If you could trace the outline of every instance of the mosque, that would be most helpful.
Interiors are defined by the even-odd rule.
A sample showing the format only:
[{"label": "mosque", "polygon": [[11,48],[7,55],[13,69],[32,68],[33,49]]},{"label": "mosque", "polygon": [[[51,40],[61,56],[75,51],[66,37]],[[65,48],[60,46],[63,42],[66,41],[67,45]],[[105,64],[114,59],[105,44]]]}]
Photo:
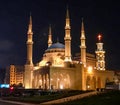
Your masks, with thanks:
[{"label": "mosque", "polygon": [[81,29],[80,43],[81,43],[80,47],[80,51],[77,59],[72,59],[71,50],[71,39],[72,41],[71,35],[71,31],[70,20],[69,11],[67,8],[66,13],[65,33],[64,40],[64,44],[63,44],[58,41],[55,43],[53,43],[52,38],[52,33],[51,26],[49,27],[48,40],[48,47],[45,51],[43,55],[42,60],[37,63],[38,64],[33,64],[33,55],[32,57],[33,51],[33,39],[32,22],[32,18],[30,15],[30,19],[28,27],[27,38],[27,43],[26,41],[27,49],[27,57],[25,66],[24,79],[24,87],[27,89],[64,89],[83,90],[94,90],[98,88],[105,88],[105,84],[108,82],[112,82],[114,77],[114,72],[109,70],[106,70],[105,65],[105,52],[103,48],[103,43],[101,40],[101,35],[98,35],[98,42],[96,43],[97,47],[95,51],[95,55],[89,54],[86,51],[86,40],[84,28],[84,23],[82,18]]}]

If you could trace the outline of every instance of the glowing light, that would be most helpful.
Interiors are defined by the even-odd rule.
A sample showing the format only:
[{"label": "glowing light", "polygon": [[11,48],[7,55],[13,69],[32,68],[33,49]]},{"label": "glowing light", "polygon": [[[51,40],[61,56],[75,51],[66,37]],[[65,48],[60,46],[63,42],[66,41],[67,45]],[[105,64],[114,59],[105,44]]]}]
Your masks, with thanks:
[{"label": "glowing light", "polygon": [[65,60],[65,62],[71,62],[71,59],[70,59],[66,57]]},{"label": "glowing light", "polygon": [[92,66],[89,66],[87,70],[88,70],[88,73],[92,73],[92,68],[93,70]]},{"label": "glowing light", "polygon": [[88,84],[87,88],[89,89],[90,87]]},{"label": "glowing light", "polygon": [[14,88],[15,87],[10,87],[10,90],[13,90]]},{"label": "glowing light", "polygon": [[79,63],[82,64],[82,62]]},{"label": "glowing light", "polygon": [[42,60],[39,64],[39,66],[46,66],[46,62],[48,61]]},{"label": "glowing light", "polygon": [[42,80],[39,80],[40,83],[42,83]]},{"label": "glowing light", "polygon": [[25,89],[29,89],[30,88],[28,83],[26,83]]},{"label": "glowing light", "polygon": [[39,69],[40,67],[39,66],[35,66],[34,69],[35,70]]},{"label": "glowing light", "polygon": [[9,88],[10,87],[9,84],[0,84],[0,88]]},{"label": "glowing light", "polygon": [[84,64],[84,67],[86,67],[86,64]]},{"label": "glowing light", "polygon": [[63,89],[63,85],[61,83],[60,88],[61,89]]},{"label": "glowing light", "polygon": [[98,38],[99,42],[100,41],[102,37],[99,33]]},{"label": "glowing light", "polygon": [[49,66],[48,62],[47,64],[46,62],[46,66]]}]

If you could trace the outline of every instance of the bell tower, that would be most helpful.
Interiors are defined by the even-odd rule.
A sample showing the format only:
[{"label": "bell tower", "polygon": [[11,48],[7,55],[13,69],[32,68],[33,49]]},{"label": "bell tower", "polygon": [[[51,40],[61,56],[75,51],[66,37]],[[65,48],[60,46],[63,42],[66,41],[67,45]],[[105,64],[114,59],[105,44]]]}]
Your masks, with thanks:
[{"label": "bell tower", "polygon": [[98,43],[96,43],[97,47],[97,50],[95,51],[96,55],[96,61],[97,59],[96,64],[96,69],[99,70],[105,70],[105,52],[103,48],[103,43],[101,41],[102,36],[100,35],[98,35]]}]

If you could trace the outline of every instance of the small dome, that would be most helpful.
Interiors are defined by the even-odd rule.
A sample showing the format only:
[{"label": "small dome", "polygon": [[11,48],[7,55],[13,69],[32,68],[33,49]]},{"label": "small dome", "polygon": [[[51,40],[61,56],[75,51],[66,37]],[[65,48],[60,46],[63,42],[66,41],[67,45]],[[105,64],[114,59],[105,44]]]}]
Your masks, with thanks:
[{"label": "small dome", "polygon": [[49,47],[48,46],[48,50],[51,49],[65,49],[65,46],[61,43],[58,42],[53,44]]}]

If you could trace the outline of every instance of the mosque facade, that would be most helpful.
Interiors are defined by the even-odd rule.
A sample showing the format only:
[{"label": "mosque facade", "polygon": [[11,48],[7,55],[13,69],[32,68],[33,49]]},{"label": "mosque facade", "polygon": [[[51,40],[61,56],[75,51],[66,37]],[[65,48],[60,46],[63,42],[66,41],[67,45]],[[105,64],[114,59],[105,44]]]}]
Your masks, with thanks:
[{"label": "mosque facade", "polygon": [[51,26],[49,27],[48,40],[48,47],[45,51],[43,55],[42,60],[37,63],[38,64],[33,64],[33,39],[32,22],[32,18],[30,15],[30,19],[28,27],[27,38],[27,43],[26,41],[27,49],[27,57],[25,66],[24,79],[24,87],[27,89],[65,89],[84,90],[94,90],[98,88],[105,88],[105,84],[108,82],[112,82],[114,77],[114,72],[109,70],[106,70],[105,65],[105,52],[103,48],[103,43],[101,40],[101,35],[98,35],[98,41],[96,44],[97,46],[94,57],[92,54],[88,54],[86,51],[87,46],[86,45],[86,41],[83,18],[82,21],[81,28],[80,43],[81,43],[80,47],[80,51],[78,55],[78,59],[72,59],[71,51],[71,39],[72,41],[71,34],[71,30],[69,12],[67,8],[66,14],[65,33],[64,40],[64,44],[63,44],[58,41],[55,43],[53,43],[52,38],[52,33]]}]

